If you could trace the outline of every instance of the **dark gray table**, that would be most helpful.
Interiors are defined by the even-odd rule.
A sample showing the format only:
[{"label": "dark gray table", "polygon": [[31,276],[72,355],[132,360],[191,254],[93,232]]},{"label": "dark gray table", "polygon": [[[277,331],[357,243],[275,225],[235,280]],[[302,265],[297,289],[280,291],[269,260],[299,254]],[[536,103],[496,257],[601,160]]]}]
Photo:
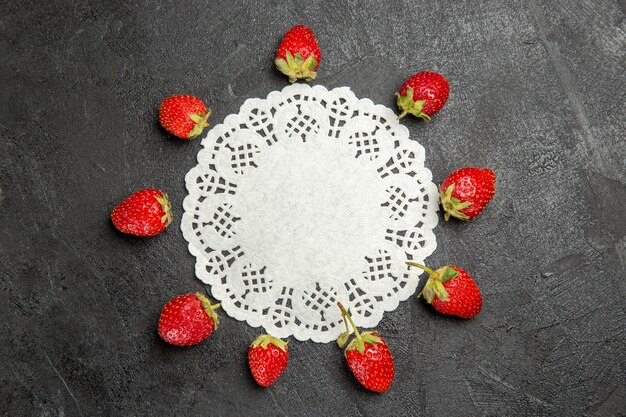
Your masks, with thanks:
[{"label": "dark gray table", "polygon": [[[133,1],[4,1],[0,24],[0,101],[1,317],[0,414],[7,416],[385,416],[549,416],[610,416],[626,414],[625,360],[626,156],[625,1],[419,1],[402,2],[243,1]],[[453,92],[445,108],[429,123],[405,120],[413,138],[426,146],[427,164],[438,181],[457,166],[490,166],[498,175],[497,196],[476,222],[440,224],[436,230],[439,245],[429,264],[459,263],[474,274],[482,289],[486,306],[476,320],[462,321],[439,316],[413,297],[385,316],[378,329],[386,336],[396,357],[397,377],[385,395],[372,395],[358,386],[335,345],[291,342],[291,363],[279,383],[267,390],[254,385],[247,369],[246,346],[259,331],[227,317],[211,339],[191,349],[171,348],[160,341],[155,330],[161,306],[175,294],[204,288],[194,275],[194,261],[178,228],[185,190],[183,179],[202,144],[172,139],[155,122],[160,101],[173,93],[191,93],[204,99],[214,110],[213,125],[237,110],[247,97],[263,97],[287,84],[273,69],[272,57],[283,32],[299,22],[315,29],[324,55],[317,82],[328,87],[350,86],[357,95],[393,107],[394,93],[406,77],[419,70],[438,70],[449,78]],[[171,195],[178,220],[160,237],[142,240],[117,234],[109,222],[110,209],[131,191],[148,186],[162,188]]]}]

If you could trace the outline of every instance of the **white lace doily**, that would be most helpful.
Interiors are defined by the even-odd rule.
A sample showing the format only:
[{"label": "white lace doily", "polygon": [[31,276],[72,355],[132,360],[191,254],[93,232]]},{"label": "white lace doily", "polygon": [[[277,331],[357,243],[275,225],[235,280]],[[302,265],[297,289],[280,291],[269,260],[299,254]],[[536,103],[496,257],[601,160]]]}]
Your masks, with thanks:
[{"label": "white lace doily", "polygon": [[438,221],[438,194],[429,170],[424,167],[424,148],[409,138],[408,130],[400,124],[392,110],[366,99],[358,100],[348,87],[329,91],[323,87],[294,84],[263,99],[248,99],[236,115],[231,115],[209,132],[198,155],[198,164],[185,176],[189,195],[185,198],[182,231],[196,260],[196,274],[204,282],[211,285],[211,291],[228,314],[253,326],[262,326],[273,336],[327,342],[334,340],[344,328],[337,302],[349,306],[357,325],[371,329],[381,320],[383,313],[394,309],[415,292],[420,271],[408,269],[406,260],[421,262],[437,248],[433,229]]}]

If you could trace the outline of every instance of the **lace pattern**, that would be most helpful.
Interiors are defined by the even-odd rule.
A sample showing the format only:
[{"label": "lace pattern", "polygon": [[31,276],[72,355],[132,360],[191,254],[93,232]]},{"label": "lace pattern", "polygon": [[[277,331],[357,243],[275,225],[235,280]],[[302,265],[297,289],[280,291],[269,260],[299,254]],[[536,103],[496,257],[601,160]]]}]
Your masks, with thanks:
[{"label": "lace pattern", "polygon": [[185,177],[189,194],[185,199],[181,228],[196,262],[196,276],[212,287],[212,295],[221,301],[224,310],[235,319],[247,321],[251,326],[262,326],[273,336],[327,342],[334,340],[342,332],[343,324],[336,302],[349,306],[357,325],[367,328],[375,327],[386,311],[391,311],[416,291],[420,273],[405,266],[407,259],[421,262],[436,249],[433,228],[437,225],[438,195],[429,170],[424,167],[424,148],[409,138],[408,130],[399,123],[393,111],[366,99],[359,99],[346,87],[328,90],[323,87],[294,84],[263,99],[247,99],[237,115],[231,115],[209,132],[198,155],[198,163]]}]

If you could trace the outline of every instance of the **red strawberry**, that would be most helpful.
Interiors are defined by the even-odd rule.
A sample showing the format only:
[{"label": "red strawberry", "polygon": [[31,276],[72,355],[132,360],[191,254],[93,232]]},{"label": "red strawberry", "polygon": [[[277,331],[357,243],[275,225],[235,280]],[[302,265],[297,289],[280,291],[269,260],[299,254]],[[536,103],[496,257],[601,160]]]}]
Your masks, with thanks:
[{"label": "red strawberry", "polygon": [[122,232],[138,236],[153,236],[162,232],[171,222],[173,218],[171,211],[171,205],[167,195],[161,191],[154,189],[143,189],[129,196],[114,208],[111,215],[112,221],[116,228]]},{"label": "red strawberry", "polygon": [[289,354],[287,343],[282,340],[266,334],[262,334],[256,338],[249,348],[248,353],[248,358],[250,369],[255,380],[260,386],[267,387],[271,385],[277,380],[287,367]]},{"label": "red strawberry", "polygon": [[210,302],[201,292],[181,295],[173,298],[163,308],[158,325],[158,332],[162,339],[171,344],[179,346],[188,346],[196,344],[207,338],[217,327],[219,323],[219,318],[214,311],[220,306],[219,304],[213,305]]},{"label": "red strawberry", "polygon": [[393,381],[395,373],[393,360],[387,344],[383,338],[375,331],[359,332],[350,315],[340,303],[338,303],[340,309],[346,326],[346,332],[342,333],[336,341],[341,349],[345,346],[349,336],[348,319],[354,331],[355,337],[345,348],[344,352],[349,367],[354,375],[364,388],[377,392],[384,392],[389,388]]},{"label": "red strawberry", "polygon": [[275,64],[278,70],[289,77],[289,81],[293,83],[298,79],[314,80],[316,77],[316,71],[321,60],[321,52],[313,31],[308,27],[300,25],[292,27],[284,36],[280,44],[276,54]]},{"label": "red strawberry", "polygon": [[443,107],[448,97],[450,89],[448,81],[442,75],[435,72],[420,72],[410,77],[401,87],[397,94],[397,106],[403,111],[398,118],[401,118],[408,114],[420,117],[427,121]]},{"label": "red strawberry", "polygon": [[201,134],[204,128],[208,126],[207,120],[212,113],[199,98],[187,95],[177,95],[165,99],[161,104],[160,109],[159,120],[162,126],[170,133],[180,138],[187,139],[192,139]]},{"label": "red strawberry", "polygon": [[407,262],[408,265],[420,268],[428,272],[429,278],[420,295],[438,311],[444,314],[453,315],[466,319],[476,316],[480,311],[482,307],[482,297],[479,288],[471,276],[464,270],[456,266],[444,266],[435,271],[422,265],[412,262]]},{"label": "red strawberry", "polygon": [[445,211],[444,217],[446,221],[452,216],[463,220],[467,220],[475,217],[480,214],[487,204],[492,198],[495,192],[495,184],[496,178],[494,172],[487,168],[477,168],[470,167],[460,169],[447,176],[439,188],[441,203]]}]

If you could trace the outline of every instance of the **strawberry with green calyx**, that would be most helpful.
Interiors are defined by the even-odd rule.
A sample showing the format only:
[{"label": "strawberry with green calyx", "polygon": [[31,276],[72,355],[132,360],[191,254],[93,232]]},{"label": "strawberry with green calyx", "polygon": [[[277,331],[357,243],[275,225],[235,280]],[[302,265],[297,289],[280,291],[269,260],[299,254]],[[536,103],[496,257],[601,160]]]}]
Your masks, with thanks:
[{"label": "strawberry with green calyx", "polygon": [[464,270],[456,266],[445,266],[440,268],[435,271],[423,265],[412,262],[406,262],[407,265],[419,268],[425,271],[429,274],[429,278],[418,297],[422,297],[438,311],[444,314],[453,315],[466,319],[474,317],[481,311],[482,305],[482,297],[479,289],[473,278]]},{"label": "strawberry with green calyx", "polygon": [[179,346],[187,346],[194,345],[209,337],[212,332],[218,327],[220,320],[214,309],[220,308],[220,304],[213,305],[208,298],[201,293],[197,292],[182,295],[175,297],[166,304],[162,310],[158,326],[158,332],[162,339],[171,344]]},{"label": "strawberry with green calyx", "polygon": [[208,126],[208,119],[212,113],[200,99],[196,97],[188,95],[178,95],[167,98],[161,103],[159,115],[159,120],[162,126],[170,133],[177,137],[184,139],[192,139],[200,135],[204,129]]},{"label": "strawberry with green calyx", "polygon": [[427,121],[442,108],[448,98],[450,89],[449,84],[445,77],[435,72],[420,72],[410,77],[401,87],[397,94],[397,105],[402,112],[398,118],[400,119],[409,114],[423,119]]},{"label": "strawberry with green calyx", "polygon": [[[336,341],[340,348],[345,348],[344,353],[351,371],[364,388],[377,392],[384,392],[389,388],[393,381],[395,373],[393,360],[386,341],[375,331],[359,332],[350,315],[340,303],[338,303],[346,328],[346,332],[342,333]],[[350,330],[348,326],[348,320],[356,336],[346,346],[349,336]]]},{"label": "strawberry with green calyx", "polygon": [[444,217],[447,222],[451,216],[463,220],[468,220],[475,217],[482,212],[494,195],[496,178],[495,174],[492,170],[487,168],[465,167],[454,172],[447,176],[439,187],[440,198],[441,204],[445,212]]},{"label": "strawberry with green calyx", "polygon": [[284,36],[277,51],[275,61],[276,68],[281,72],[289,77],[289,81],[292,83],[299,79],[304,79],[308,81],[315,80],[317,73],[317,69],[321,60],[321,52],[313,31],[309,28],[300,24],[291,28]]},{"label": "strawberry with green calyx", "polygon": [[262,334],[256,338],[249,348],[248,353],[248,361],[251,372],[255,380],[260,386],[267,387],[271,385],[277,380],[287,367],[289,354],[288,353],[288,343],[280,339],[267,334]]},{"label": "strawberry with green calyx", "polygon": [[173,219],[170,202],[166,193],[156,189],[143,189],[132,194],[116,206],[111,213],[111,218],[114,225],[120,232],[142,237],[159,235],[170,224]]}]

